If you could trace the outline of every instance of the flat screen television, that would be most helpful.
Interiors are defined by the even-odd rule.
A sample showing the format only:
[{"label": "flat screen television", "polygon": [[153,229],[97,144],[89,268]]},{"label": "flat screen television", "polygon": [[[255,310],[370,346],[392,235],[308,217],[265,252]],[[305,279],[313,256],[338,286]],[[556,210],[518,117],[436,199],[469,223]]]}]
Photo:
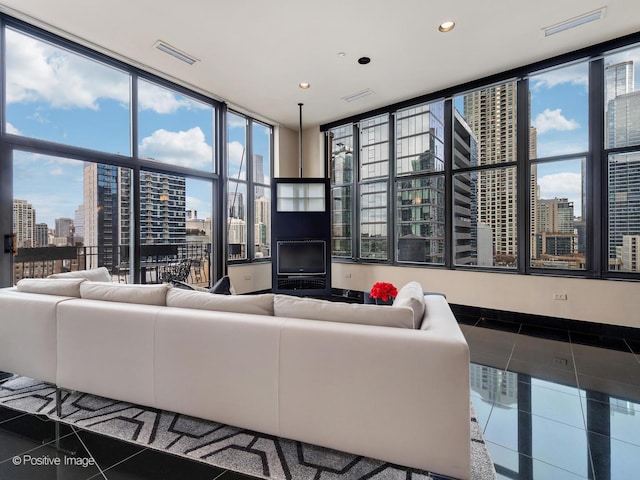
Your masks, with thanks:
[{"label": "flat screen television", "polygon": [[278,275],[324,275],[326,272],[326,242],[323,240],[287,240],[287,241],[277,241],[277,271]]}]

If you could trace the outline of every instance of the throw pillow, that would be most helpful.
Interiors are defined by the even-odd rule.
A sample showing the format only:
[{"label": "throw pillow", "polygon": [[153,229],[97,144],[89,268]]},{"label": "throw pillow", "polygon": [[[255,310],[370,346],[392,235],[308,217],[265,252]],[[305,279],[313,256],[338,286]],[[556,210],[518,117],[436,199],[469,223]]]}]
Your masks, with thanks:
[{"label": "throw pillow", "polygon": [[48,276],[48,278],[82,278],[90,281],[101,282],[111,282],[112,278],[107,268],[105,267],[101,267],[93,269],[82,270],[53,274]]},{"label": "throw pillow", "polygon": [[387,306],[368,304],[353,304],[284,295],[275,295],[274,300],[274,314],[279,317],[285,317],[337,322],[403,328],[414,328],[413,311],[407,307],[400,307],[394,308]]},{"label": "throw pillow", "polygon": [[148,285],[136,284],[123,284],[107,282],[100,282],[84,281],[80,287],[80,298],[107,301],[138,304],[165,306],[167,293],[170,287],[168,284],[152,284]]},{"label": "throw pillow", "polygon": [[44,279],[29,279],[31,278],[19,280],[16,286],[18,291],[31,293],[44,294],[72,297],[80,297],[80,285],[87,280],[80,278],[75,278],[53,279],[48,278]]},{"label": "throw pillow", "polygon": [[167,295],[167,306],[174,307],[197,309],[236,313],[243,313],[273,316],[274,312],[273,302],[274,294],[242,295],[213,295],[209,292],[191,291],[180,289],[171,289]]},{"label": "throw pillow", "polygon": [[217,294],[230,295],[232,294],[232,287],[229,275],[225,275],[218,280],[208,291],[213,294]]},{"label": "throw pillow", "polygon": [[422,286],[417,281],[412,281],[403,286],[399,291],[393,302],[393,307],[407,307],[411,309],[413,313],[413,328],[420,329],[423,320],[426,307]]}]

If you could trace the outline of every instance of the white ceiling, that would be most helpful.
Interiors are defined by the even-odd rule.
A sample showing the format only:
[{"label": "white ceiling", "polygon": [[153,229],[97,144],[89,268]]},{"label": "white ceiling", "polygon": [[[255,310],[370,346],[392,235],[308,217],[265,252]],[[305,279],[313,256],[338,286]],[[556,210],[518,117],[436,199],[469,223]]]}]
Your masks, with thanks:
[{"label": "white ceiling", "polygon": [[[326,0],[315,2],[300,0],[179,0],[3,0],[0,10],[179,82],[263,119],[298,130],[298,102],[304,103],[304,126],[318,125],[544,59],[628,34],[640,31],[640,2],[636,0],[608,0],[604,19],[544,38],[542,28],[605,6],[601,0]],[[160,39],[200,60],[192,67],[153,48]],[[446,35],[436,29],[445,19],[455,19],[457,27]],[[369,88],[374,94],[349,103],[341,98]],[[371,63],[363,66],[356,63],[360,56],[371,56]],[[297,85],[303,81],[311,83],[311,89],[301,90]]]}]

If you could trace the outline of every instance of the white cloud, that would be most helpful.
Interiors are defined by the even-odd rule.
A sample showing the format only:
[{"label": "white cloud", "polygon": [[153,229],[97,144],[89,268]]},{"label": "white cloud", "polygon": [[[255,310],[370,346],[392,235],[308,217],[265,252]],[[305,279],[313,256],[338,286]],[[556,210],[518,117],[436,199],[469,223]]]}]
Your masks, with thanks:
[{"label": "white cloud", "polygon": [[246,119],[237,115],[231,113],[227,115],[227,124],[229,128],[245,128],[246,126]]},{"label": "white cloud", "polygon": [[[235,179],[246,179],[246,153],[243,144],[237,141],[234,141],[227,144],[228,153],[229,171],[229,176]],[[238,177],[238,171],[242,165],[242,171]]]},{"label": "white cloud", "polygon": [[64,175],[64,170],[59,166],[49,171],[49,174],[52,176],[60,176]]},{"label": "white cloud", "polygon": [[542,74],[531,77],[532,89],[537,90],[544,88],[550,89],[558,85],[565,84],[567,83],[573,85],[582,86],[587,88],[588,84],[588,65],[583,63],[568,67],[560,68]]},{"label": "white cloud", "polygon": [[139,81],[138,100],[140,110],[152,110],[157,113],[162,114],[167,114],[174,113],[181,108],[187,110],[212,108],[209,106],[201,103],[184,96],[175,93],[167,89],[145,81]]},{"label": "white cloud", "polygon": [[579,123],[572,119],[568,119],[562,115],[561,109],[550,110],[548,107],[541,113],[537,115],[533,123],[539,135],[552,130],[567,131],[574,130],[580,127]]},{"label": "white cloud", "polygon": [[157,130],[150,136],[143,139],[140,145],[140,155],[146,158],[150,158],[161,162],[184,167],[195,168],[207,170],[211,170],[213,161],[212,151],[212,147],[206,142],[205,135],[199,127],[195,127],[185,131],[172,132],[162,129]]},{"label": "white cloud", "polygon": [[7,122],[6,126],[7,132],[7,133],[12,134],[21,135],[21,134],[20,130],[13,126],[11,123]]},{"label": "white cloud", "polygon": [[121,72],[65,50],[34,39],[28,36],[8,29],[6,33],[7,53],[7,103],[30,102],[45,102],[56,108],[85,108],[99,110],[99,98],[114,99],[125,104],[129,104],[129,76]]}]

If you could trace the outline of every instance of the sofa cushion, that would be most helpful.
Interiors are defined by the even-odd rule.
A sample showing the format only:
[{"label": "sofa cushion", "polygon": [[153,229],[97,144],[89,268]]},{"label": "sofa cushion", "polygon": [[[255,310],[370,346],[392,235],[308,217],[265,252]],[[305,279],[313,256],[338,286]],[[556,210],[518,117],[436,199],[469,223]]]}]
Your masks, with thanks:
[{"label": "sofa cushion", "polygon": [[274,316],[273,300],[274,294],[242,295],[224,295],[212,294],[207,292],[183,290],[184,289],[172,288],[167,294],[167,306],[205,310],[209,310],[226,312],[265,315]]},{"label": "sofa cushion", "polygon": [[111,282],[112,280],[110,273],[106,267],[100,267],[94,269],[82,270],[60,273],[53,274],[48,276],[48,278],[81,278],[92,281],[99,282]]},{"label": "sofa cushion", "polygon": [[100,282],[84,281],[80,287],[80,298],[107,301],[151,305],[162,306],[166,305],[166,296],[170,286],[167,284],[153,284],[149,285],[131,284],[123,284],[107,282]]},{"label": "sofa cushion", "polygon": [[17,290],[23,292],[61,296],[74,297],[80,297],[80,285],[87,280],[82,278],[54,279],[47,278],[43,279],[35,279],[28,278],[18,281],[16,286]]},{"label": "sofa cushion", "polygon": [[399,291],[393,302],[393,307],[407,307],[411,309],[413,313],[413,328],[420,330],[425,311],[425,302],[422,287],[419,282],[413,281],[403,286]]},{"label": "sofa cushion", "polygon": [[399,306],[395,308],[388,306],[368,304],[353,304],[308,298],[304,298],[286,295],[275,295],[274,300],[274,312],[276,316],[347,323],[405,328],[414,328],[413,311],[408,307]]}]

